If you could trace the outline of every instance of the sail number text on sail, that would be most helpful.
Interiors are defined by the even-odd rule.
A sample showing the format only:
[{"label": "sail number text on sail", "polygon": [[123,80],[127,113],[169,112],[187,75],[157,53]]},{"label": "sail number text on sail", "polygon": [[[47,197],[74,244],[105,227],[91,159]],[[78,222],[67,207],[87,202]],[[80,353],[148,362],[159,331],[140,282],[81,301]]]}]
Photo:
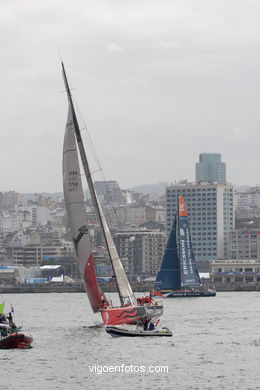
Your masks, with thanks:
[{"label": "sail number text on sail", "polygon": [[68,191],[71,192],[76,192],[78,189],[78,172],[73,170],[69,172],[69,180],[68,187],[69,185]]}]

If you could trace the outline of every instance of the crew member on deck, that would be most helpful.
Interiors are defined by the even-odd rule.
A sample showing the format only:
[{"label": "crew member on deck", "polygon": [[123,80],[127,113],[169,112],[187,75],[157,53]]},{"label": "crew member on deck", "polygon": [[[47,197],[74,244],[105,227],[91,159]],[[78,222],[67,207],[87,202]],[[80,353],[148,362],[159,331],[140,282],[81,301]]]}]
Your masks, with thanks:
[{"label": "crew member on deck", "polygon": [[4,314],[0,314],[0,323],[5,323],[6,322],[6,318]]},{"label": "crew member on deck", "polygon": [[5,337],[8,336],[8,332],[6,327],[2,327],[0,328],[1,336],[1,337]]},{"label": "crew member on deck", "polygon": [[145,331],[148,330],[149,321],[147,317],[146,316],[143,320],[143,328]]},{"label": "crew member on deck", "polygon": [[17,329],[17,328],[13,320],[13,318],[11,313],[10,311],[9,316],[7,316],[7,317],[9,321],[10,330],[16,331]]}]

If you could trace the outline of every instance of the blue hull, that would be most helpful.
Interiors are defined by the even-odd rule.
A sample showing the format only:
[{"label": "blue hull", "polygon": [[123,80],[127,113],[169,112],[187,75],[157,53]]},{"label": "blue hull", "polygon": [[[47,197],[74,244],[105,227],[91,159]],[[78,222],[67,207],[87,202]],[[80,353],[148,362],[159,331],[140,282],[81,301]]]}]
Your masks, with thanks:
[{"label": "blue hull", "polygon": [[214,291],[171,291],[173,292],[163,293],[162,294],[164,298],[172,298],[197,297],[207,297],[216,296],[216,292]]}]

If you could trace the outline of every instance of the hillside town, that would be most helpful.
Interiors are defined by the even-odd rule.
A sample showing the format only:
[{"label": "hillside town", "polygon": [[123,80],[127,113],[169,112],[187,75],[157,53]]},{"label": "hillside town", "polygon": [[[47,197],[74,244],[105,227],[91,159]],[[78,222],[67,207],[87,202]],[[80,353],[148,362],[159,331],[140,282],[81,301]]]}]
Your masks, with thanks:
[{"label": "hillside town", "polygon": [[[196,182],[184,180],[165,186],[165,191],[161,193],[138,192],[134,189],[121,189],[117,181],[103,181],[95,182],[95,189],[105,214],[124,268],[131,282],[138,285],[150,286],[154,281],[160,265],[166,242],[176,210],[176,197],[181,194],[186,197],[194,252],[199,270],[205,283],[210,283],[216,286],[246,286],[250,289],[260,285],[260,186],[237,188],[226,182],[225,165],[216,154],[200,154],[200,163],[196,163]],[[82,286],[66,215],[65,206],[62,193],[21,194],[14,191],[1,191],[0,196],[0,287],[9,287],[55,285],[66,285]],[[98,222],[87,191],[86,192],[86,220],[92,242],[96,273],[101,283],[113,284],[113,275]],[[212,161],[205,162],[208,157],[224,169],[213,171],[218,173],[218,177],[210,176],[205,164],[212,165]]]}]

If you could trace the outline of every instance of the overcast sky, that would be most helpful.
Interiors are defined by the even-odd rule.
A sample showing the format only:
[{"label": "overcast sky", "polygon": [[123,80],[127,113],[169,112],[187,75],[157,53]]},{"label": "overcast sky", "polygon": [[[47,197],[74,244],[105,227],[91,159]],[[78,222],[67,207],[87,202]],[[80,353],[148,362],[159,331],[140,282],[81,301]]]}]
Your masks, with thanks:
[{"label": "overcast sky", "polygon": [[61,74],[59,52],[60,51],[81,113],[86,123],[107,180],[117,180],[122,188],[165,181],[170,183],[183,178],[193,181],[195,177],[195,165],[201,153],[220,152],[227,167],[227,180],[235,185],[260,185],[260,128],[259,124],[260,14],[260,2],[255,0],[76,0],[0,0],[1,82],[1,124],[0,161],[1,166],[0,191],[14,190],[24,192],[62,191],[61,165],[63,136],[67,113],[67,102]]}]

